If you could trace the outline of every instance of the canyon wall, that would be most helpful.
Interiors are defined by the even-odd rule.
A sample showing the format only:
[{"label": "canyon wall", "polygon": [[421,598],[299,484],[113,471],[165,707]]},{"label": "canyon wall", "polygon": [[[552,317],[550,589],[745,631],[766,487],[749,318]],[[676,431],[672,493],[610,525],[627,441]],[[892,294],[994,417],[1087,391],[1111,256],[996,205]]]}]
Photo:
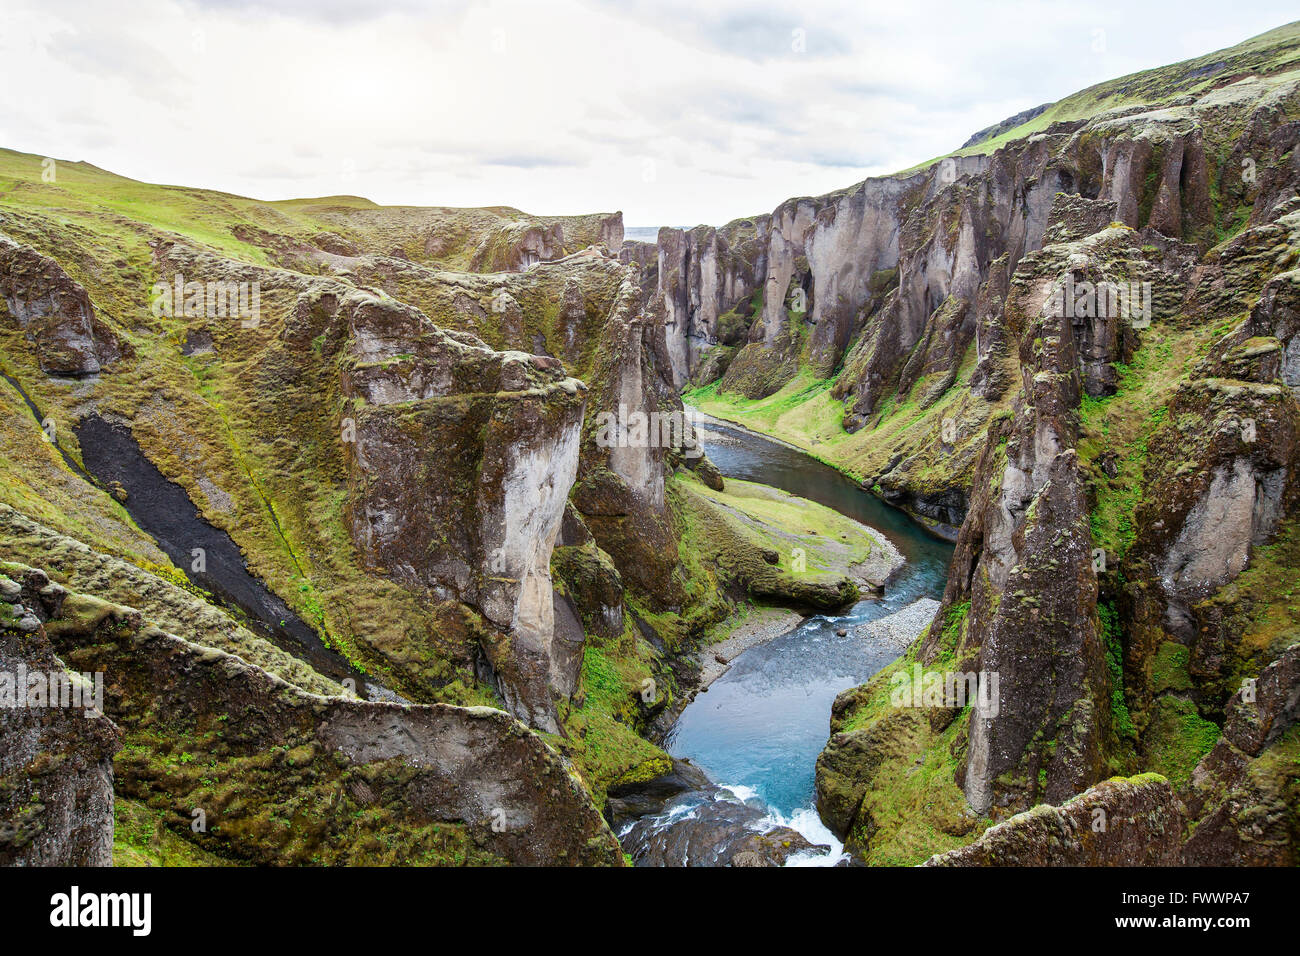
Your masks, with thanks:
[{"label": "canyon wall", "polygon": [[[1180,800],[1193,799],[1189,817],[1152,805],[1174,830],[1204,826],[1211,776],[1266,779],[1259,805],[1276,804],[1273,762],[1250,747],[1224,743],[1205,753],[1219,732],[1234,740],[1232,699],[1280,667],[1297,632],[1291,610],[1265,611],[1273,581],[1293,577],[1300,411],[1291,363],[1300,184],[1296,151],[1300,82],[1247,79],[1160,109],[1127,108],[1046,131],[997,150],[990,162],[923,199],[925,243],[904,240],[898,288],[851,352],[834,388],[844,396],[846,430],[904,393],[921,409],[941,397],[949,411],[931,454],[914,456],[912,468],[949,469],[965,442],[974,456],[945,601],[908,659],[937,674],[997,675],[997,699],[949,703],[911,738],[918,761],[954,760],[938,792],[991,823],[1043,802],[1063,810],[1015,821],[940,862],[1120,862],[1130,852],[1180,854],[1182,840],[1156,845],[1130,826],[1127,851],[1080,848],[1052,861],[1034,849],[1089,805],[1065,802],[1119,771],[1167,773]],[[869,858],[896,837],[876,814],[893,746],[886,731],[903,717],[876,709],[884,688],[879,679],[837,701],[832,740],[818,765],[824,806],[856,851]],[[1187,844],[1188,859],[1225,864],[1292,858],[1297,842],[1293,812],[1271,827],[1267,853],[1240,844],[1234,824]],[[968,822],[935,814],[943,838],[969,839]],[[999,184],[1015,184],[1010,202],[998,201]],[[1279,729],[1277,746],[1285,753],[1294,742]]]}]

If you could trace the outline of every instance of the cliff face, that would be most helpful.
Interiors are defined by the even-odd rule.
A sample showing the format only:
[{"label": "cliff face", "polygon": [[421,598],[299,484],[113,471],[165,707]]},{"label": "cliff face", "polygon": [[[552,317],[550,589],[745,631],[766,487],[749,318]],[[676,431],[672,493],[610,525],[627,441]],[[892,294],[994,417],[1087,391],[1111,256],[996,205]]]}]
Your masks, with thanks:
[{"label": "cliff face", "polygon": [[[5,746],[0,750],[0,866],[112,866],[113,824],[113,757],[123,746],[119,729],[103,712],[95,709],[93,678],[68,672],[44,632],[44,622],[59,614],[68,593],[40,571],[5,562],[0,575],[0,702],[4,710],[0,731]],[[74,690],[90,693],[73,697]]]},{"label": "cliff face", "polygon": [[[972,151],[938,161],[918,172],[876,179],[828,196],[786,201],[770,215],[754,218],[756,239],[742,263],[720,268],[660,268],[658,290],[696,320],[687,333],[694,345],[676,357],[679,382],[714,385],[717,394],[754,400],[777,392],[797,378],[804,389],[821,379],[842,406],[842,428],[850,434],[868,430],[842,464],[868,476],[887,498],[922,516],[955,526],[961,522],[972,477],[969,457],[926,453],[931,439],[896,417],[901,411],[920,410],[935,434],[951,418],[963,437],[980,432],[1010,397],[1011,378],[990,372],[1018,345],[1003,338],[1000,316],[1007,280],[1024,256],[1042,247],[1050,211],[1059,193],[1102,202],[1090,233],[1113,221],[1207,250],[1244,223],[1260,226],[1275,201],[1292,190],[1295,81],[1291,75],[1257,77],[1258,54],[1225,52],[1212,89],[1191,94],[1176,67],[1166,68],[1148,100],[1132,99],[1133,86],[1079,94],[1078,105],[1029,118],[1031,131],[984,156]],[[703,226],[687,234],[666,230],[659,244],[662,261],[677,263],[684,249],[709,248]],[[753,307],[751,285],[730,278],[753,274],[762,299]],[[1108,375],[1105,357],[1095,357],[1093,375]],[[739,324],[745,331],[727,341],[721,330]],[[797,441],[798,426],[791,424],[781,434]],[[884,428],[889,445],[870,439]],[[701,251],[694,259],[711,263],[714,257]]]},{"label": "cliff face", "polygon": [[345,332],[323,326],[327,339],[344,335],[341,394],[357,410],[348,450],[351,535],[364,563],[401,581],[477,607],[504,638],[485,644],[500,690],[512,711],[549,732],[560,732],[551,695],[568,697],[577,687],[582,654],[552,647],[556,639],[550,561],[565,502],[576,474],[585,385],[564,375],[557,360],[521,353],[495,352],[471,336],[443,333],[414,308],[354,293],[336,304]]},{"label": "cliff face", "polygon": [[601,420],[631,421],[636,416],[644,416],[644,421],[662,421],[662,415],[681,415],[682,406],[675,389],[664,325],[641,309],[641,290],[631,276],[623,284],[608,316],[598,351],[595,379],[600,385],[592,399],[583,435],[578,481],[572,503],[602,549],[612,556],[625,582],[637,588],[658,609],[682,605],[681,585],[676,571],[679,560],[676,537],[668,510],[665,481],[672,469],[669,458],[682,452],[661,443],[662,427],[638,442],[620,425],[616,435],[600,427]]},{"label": "cliff face", "polygon": [[[841,698],[818,773],[826,811],[858,852],[869,858],[888,851],[899,835],[872,813],[895,787],[881,772],[905,738],[921,762],[952,759],[952,770],[933,789],[932,823],[943,839],[969,839],[968,824],[950,814],[955,785],[968,812],[991,822],[1039,803],[1061,804],[1118,771],[1167,773],[1189,816],[1152,804],[1161,827],[1208,829],[1185,845],[1186,859],[1220,864],[1289,860],[1295,848],[1294,812],[1273,811],[1285,790],[1255,744],[1236,743],[1242,681],[1280,683],[1298,626],[1288,599],[1267,591],[1295,574],[1297,392],[1293,353],[1300,174],[1294,146],[1300,110],[1300,82],[1291,74],[1268,80],[1250,77],[1157,109],[1133,106],[1060,125],[998,150],[988,162],[932,192],[903,234],[898,287],[851,351],[834,389],[845,397],[844,427],[889,425],[880,398],[946,409],[935,452],[901,456],[876,480],[879,492],[907,499],[922,475],[973,461],[949,582],[940,611],[906,659],[941,676],[955,671],[999,678],[995,700],[934,713],[928,730],[908,731],[908,715],[880,707],[881,679]],[[1083,840],[1059,857],[1039,852],[1088,800],[991,830],[980,843],[936,862],[1119,862],[1137,852],[1182,860],[1183,844],[1129,827],[1127,849]],[[1242,843],[1243,821],[1254,812],[1266,818],[1267,850]]]},{"label": "cliff face", "polygon": [[[1293,27],[1266,41],[1117,81],[1008,121],[953,157],[715,228],[662,229],[655,244],[623,243],[621,214],[543,218],[512,210],[380,208],[350,197],[276,204],[158,186],[129,219],[119,211],[117,178],[86,166],[69,186],[41,183],[38,158],[4,153],[15,181],[0,216],[0,398],[0,557],[25,565],[0,580],[5,662],[110,671],[108,717],[72,727],[60,715],[6,714],[0,721],[5,852],[17,861],[105,861],[114,788],[161,813],[191,801],[228,819],[202,847],[244,861],[622,862],[597,809],[607,795],[664,773],[672,762],[641,735],[693,684],[696,643],[741,600],[762,596],[831,608],[858,594],[849,578],[796,579],[696,449],[681,400],[718,400],[737,417],[764,407],[767,426],[863,478],[865,486],[957,539],[951,577],[935,620],[894,669],[838,698],[817,774],[821,812],[853,853],[875,862],[999,862],[1295,862],[1295,649],[1300,617],[1290,593],[1300,561],[1300,80],[1290,65],[1300,36]],[[364,702],[308,661],[287,623],[239,621],[201,583],[215,570],[199,540],[153,540],[140,519],[154,490],[114,481],[104,431],[125,434],[176,506],[313,639],[366,681]],[[911,666],[936,679],[972,674],[974,700],[911,708],[892,701],[888,682]],[[1098,806],[1120,815],[1131,829],[1093,839],[1081,827]],[[326,821],[306,835],[285,834],[277,821],[302,812]],[[198,298],[157,309],[158,286]],[[252,311],[213,309],[231,289]],[[1103,781],[1150,770],[1168,780]],[[250,715],[226,736],[221,714]],[[69,755],[57,768],[40,763],[40,751]]]},{"label": "cliff face", "polygon": [[[1003,326],[1020,339],[1021,388],[1008,418],[996,425],[976,472],[971,510],[961,529],[945,603],[948,609],[969,603],[966,627],[951,650],[961,658],[976,657],[981,673],[999,673],[1001,699],[995,715],[972,712],[964,781],[965,793],[976,812],[988,811],[996,796],[1006,801],[1011,785],[994,786],[999,777],[1027,782],[1034,793],[1056,803],[1094,783],[1104,771],[1110,731],[1109,686],[1097,607],[1098,591],[1084,469],[1079,458],[1079,404],[1091,390],[1102,394],[1107,386],[1090,378],[1098,349],[1109,362],[1120,359],[1118,343],[1138,333],[1119,318],[1065,316],[1064,288],[1088,275],[1096,283],[1116,282],[1136,268],[1149,269],[1131,229],[1111,226],[1082,240],[1052,245],[1023,259],[1015,273],[1003,312]],[[942,654],[941,632],[933,627],[919,655],[927,663]]]},{"label": "cliff face", "polygon": [[[215,710],[160,664],[229,653],[250,667],[228,692],[279,712],[250,687],[283,680],[304,692],[445,707],[413,716],[369,706],[349,713],[348,746],[376,752],[399,779],[381,795],[367,769],[358,807],[388,806],[410,782],[424,809],[387,829],[408,862],[423,853],[455,859],[459,825],[482,850],[480,794],[515,793],[529,841],[489,846],[483,859],[622,863],[593,809],[609,787],[651,777],[668,757],[640,734],[690,677],[695,641],[745,594],[725,592],[699,558],[682,567],[680,493],[670,476],[681,470],[720,490],[722,477],[695,449],[673,376],[662,301],[652,296],[658,258],[623,249],[621,215],[537,218],[513,210],[383,209],[348,198],[271,207],[251,200],[153,188],[139,220],[110,212],[117,177],[89,168],[69,187],[40,183],[40,163],[14,156],[25,189],[50,190],[80,210],[86,228],[73,231],[40,203],[6,202],[0,251],[0,340],[6,376],[0,387],[0,446],[10,466],[0,490],[0,556],[37,568],[56,561],[61,584],[118,608],[103,620],[155,624],[185,646],[156,641],[135,664],[103,647],[105,665],[140,678],[116,709],[134,753],[123,800],[149,814],[168,799],[171,746],[149,721],[159,699],[197,722],[171,728],[192,754]],[[307,746],[319,707],[306,706],[228,768],[229,788],[264,787],[261,747]],[[322,797],[313,789],[276,792],[277,808],[242,819],[249,830],[208,850],[243,860],[272,860],[265,824],[285,808]],[[201,239],[150,221],[150,212],[181,200]],[[460,792],[403,776],[429,761],[467,782]],[[521,803],[559,781],[588,800]],[[449,822],[448,846],[431,848],[425,826]],[[66,623],[67,652],[90,654],[75,623]],[[609,437],[603,415],[646,423]],[[262,615],[249,613],[236,597],[255,592]],[[549,733],[562,753],[550,752],[533,731]],[[0,737],[27,731],[5,717]],[[109,760],[84,747],[87,767]]]},{"label": "cliff face", "polygon": [[752,221],[736,221],[720,230],[704,225],[689,231],[661,228],[655,250],[654,276],[664,315],[666,345],[672,372],[672,383],[679,389],[693,379],[705,356],[719,343],[725,349],[736,346],[747,330],[733,313],[738,304],[752,300],[762,287],[767,253],[766,246],[770,223],[766,216]]},{"label": "cliff face", "polygon": [[[40,813],[19,836],[40,835],[18,858],[24,863],[110,864],[114,790],[171,815],[208,851],[265,865],[358,863],[366,860],[394,862],[616,865],[622,861],[617,842],[558,754],[508,715],[488,708],[421,707],[308,693],[231,654],[191,643],[147,624],[137,611],[84,595],[63,593],[29,636],[53,644],[72,670],[110,676],[103,700],[106,715],[88,721],[79,712],[30,710],[19,713],[56,715],[45,726],[97,737],[99,750],[77,741],[57,770],[29,770],[41,789]],[[114,776],[111,758],[122,734],[131,745]],[[41,571],[12,566],[28,581],[47,580]],[[65,749],[42,737],[46,760]],[[0,640],[14,640],[16,628],[5,626]],[[14,724],[6,717],[6,741],[13,741]],[[67,788],[80,771],[79,790]]]},{"label": "cliff face", "polygon": [[15,322],[35,348],[42,371],[52,375],[79,377],[96,374],[123,355],[122,344],[109,326],[97,316],[85,289],[67,275],[57,263],[34,250],[0,235],[0,298],[4,303],[9,321]]}]

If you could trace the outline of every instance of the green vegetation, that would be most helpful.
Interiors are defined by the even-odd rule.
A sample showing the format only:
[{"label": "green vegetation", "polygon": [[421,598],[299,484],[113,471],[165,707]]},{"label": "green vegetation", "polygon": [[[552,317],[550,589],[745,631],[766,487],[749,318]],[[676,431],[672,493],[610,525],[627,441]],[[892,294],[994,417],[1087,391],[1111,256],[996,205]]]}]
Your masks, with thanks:
[{"label": "green vegetation", "polygon": [[751,541],[754,547],[777,551],[778,567],[788,568],[795,548],[801,549],[806,573],[813,576],[839,577],[877,557],[874,564],[881,565],[881,542],[864,526],[827,507],[760,484],[728,478],[724,491],[715,491],[694,480],[686,484],[689,490],[714,502],[732,526]]},{"label": "green vegetation", "polygon": [[[911,675],[920,645],[925,644],[923,635],[906,654],[855,691],[850,705],[833,728],[833,732],[863,736],[872,755],[867,777],[857,782],[862,794],[855,825],[846,842],[871,865],[915,866],[935,854],[962,847],[977,838],[994,821],[972,813],[956,780],[960,758],[957,742],[965,736],[970,710],[931,712],[923,708],[896,708],[890,698],[895,673]],[[922,666],[921,675],[943,675],[945,663]],[[959,629],[965,612],[949,615],[944,628]]]},{"label": "green vegetation", "polygon": [[588,645],[583,658],[581,703],[570,708],[565,724],[568,738],[550,738],[551,742],[575,763],[598,807],[603,807],[609,787],[648,780],[671,770],[671,760],[665,752],[641,736],[648,711],[646,704],[664,704],[664,692],[655,681],[648,651],[629,620],[624,634],[618,641],[600,646]]},{"label": "green vegetation", "polygon": [[1145,471],[1149,459],[1148,446],[1157,429],[1165,424],[1168,406],[1198,356],[1198,350],[1205,333],[1154,326],[1142,333],[1142,343],[1129,366],[1118,366],[1119,384],[1115,395],[1103,397],[1083,396],[1080,407],[1080,440],[1078,446],[1081,462],[1088,468],[1095,505],[1089,516],[1093,545],[1105,549],[1110,559],[1122,559],[1136,538],[1135,516],[1142,500],[1143,489],[1149,484]]},{"label": "green vegetation", "polygon": [[1106,651],[1106,663],[1111,685],[1111,714],[1112,726],[1117,736],[1124,740],[1136,737],[1128,707],[1125,700],[1123,664],[1123,636],[1118,613],[1113,603],[1108,601],[1100,601],[1097,606],[1099,622]]},{"label": "green vegetation", "polygon": [[113,865],[121,867],[172,866],[236,866],[220,856],[190,842],[173,831],[173,827],[189,830],[190,822],[174,819],[166,811],[154,810],[137,800],[117,799],[114,803]]},{"label": "green vegetation", "polygon": [[[1155,108],[1189,94],[1195,94],[1223,84],[1227,80],[1254,75],[1266,78],[1276,77],[1300,68],[1300,26],[1288,24],[1229,48],[1177,63],[1124,76],[1089,87],[1052,104],[1042,113],[985,141],[947,154],[955,156],[990,154],[1000,147],[1044,131],[1056,123],[1087,119],[1105,111],[1148,104]],[[900,176],[923,170],[944,157],[937,157],[895,174]]]},{"label": "green vegetation", "polygon": [[690,551],[702,566],[698,568],[714,586],[730,594],[835,609],[858,599],[859,581],[883,583],[893,565],[891,555],[865,527],[827,508],[760,485],[728,479],[726,492],[715,492],[691,477],[677,476],[672,479],[683,552]]},{"label": "green vegetation", "polygon": [[1177,697],[1163,696],[1157,703],[1155,715],[1144,736],[1145,762],[1148,769],[1167,777],[1175,787],[1182,788],[1190,782],[1193,769],[1205,754],[1211,750],[1220,737],[1220,726],[1201,718],[1193,704]]}]

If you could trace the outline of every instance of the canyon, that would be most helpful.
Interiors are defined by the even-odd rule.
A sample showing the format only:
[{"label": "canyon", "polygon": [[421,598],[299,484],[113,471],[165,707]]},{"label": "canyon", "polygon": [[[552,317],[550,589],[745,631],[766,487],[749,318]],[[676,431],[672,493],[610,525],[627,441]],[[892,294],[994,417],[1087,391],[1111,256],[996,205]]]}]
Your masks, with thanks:
[{"label": "canyon", "polygon": [[[539,218],[516,210],[385,207],[349,195],[276,202],[135,182],[83,163],[61,163],[51,183],[41,157],[0,149],[0,655],[6,669],[104,674],[102,713],[23,708],[0,713],[0,863],[776,865],[813,850],[801,833],[717,792],[719,783],[670,753],[674,723],[709,687],[709,657],[752,613],[780,607],[857,627],[884,609],[912,613],[869,629],[898,644],[834,698],[811,775],[817,810],[847,865],[1293,865],[1300,860],[1300,597],[1300,26],[1293,24],[1200,58],[1115,80],[1011,118],[933,162],[716,227],[660,228],[655,243],[625,239],[621,213]],[[781,441],[910,521],[907,554],[860,510],[736,469],[686,427],[673,441],[622,440],[608,421],[692,421],[693,410]],[[996,699],[900,708],[889,696],[897,673],[997,675]],[[256,288],[255,315],[154,306],[155,288]],[[680,800],[713,808],[703,826],[667,832],[655,815]],[[908,585],[920,553],[947,576]]]}]

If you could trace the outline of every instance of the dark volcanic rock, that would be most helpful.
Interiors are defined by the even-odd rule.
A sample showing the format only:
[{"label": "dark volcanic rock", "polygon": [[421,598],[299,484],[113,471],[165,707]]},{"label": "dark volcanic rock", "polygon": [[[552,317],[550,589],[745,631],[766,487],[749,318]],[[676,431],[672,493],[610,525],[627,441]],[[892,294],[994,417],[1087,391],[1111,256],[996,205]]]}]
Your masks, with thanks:
[{"label": "dark volcanic rock", "polygon": [[795,830],[773,824],[766,820],[768,812],[759,801],[744,802],[727,789],[711,786],[706,789],[689,791],[669,801],[661,812],[641,818],[623,831],[620,841],[637,866],[782,866],[793,855],[803,852],[827,852],[829,848],[812,844]]},{"label": "dark volcanic rock", "polygon": [[[61,611],[65,593],[40,571],[6,563],[0,576],[0,866],[112,866],[113,831],[113,757],[122,746],[120,730],[105,716],[91,709],[60,706],[49,696],[53,685],[73,701],[65,680],[74,680],[88,687],[84,677],[69,675],[48,640],[42,622]],[[38,702],[28,698],[33,677],[43,690]]]},{"label": "dark volcanic rock", "polygon": [[706,774],[688,761],[673,758],[671,771],[644,782],[614,786],[608,790],[605,813],[612,827],[617,831],[638,818],[662,812],[668,802],[688,792],[705,790],[712,786]]}]

